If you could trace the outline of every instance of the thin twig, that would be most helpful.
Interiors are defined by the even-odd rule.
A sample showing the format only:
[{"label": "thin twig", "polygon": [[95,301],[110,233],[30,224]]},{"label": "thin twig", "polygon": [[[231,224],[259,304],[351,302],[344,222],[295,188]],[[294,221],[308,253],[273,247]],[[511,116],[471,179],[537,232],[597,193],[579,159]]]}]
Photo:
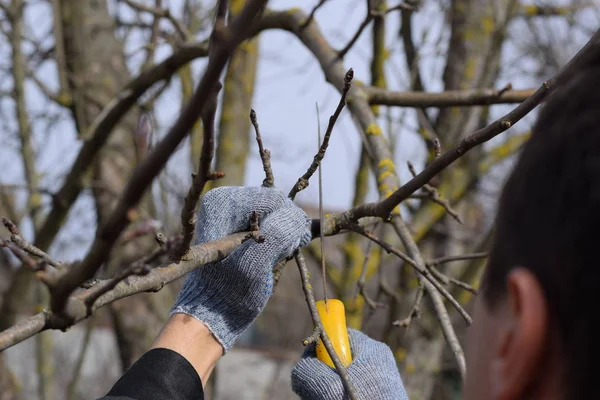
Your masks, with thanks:
[{"label": "thin twig", "polygon": [[318,9],[322,7],[328,0],[320,0],[311,11],[310,13],[303,24],[301,25],[301,29],[303,29],[311,23]]},{"label": "thin twig", "polygon": [[23,266],[34,272],[41,270],[45,265],[38,263],[25,252],[21,248],[11,241],[0,238],[0,247],[4,247],[11,251],[14,256],[23,264]]},{"label": "thin twig", "polygon": [[[457,309],[468,325],[471,323],[471,318],[462,307],[443,286],[438,283],[436,279],[424,279],[423,283],[433,305],[434,313],[437,318],[445,338],[455,357],[463,382],[466,377],[466,363],[464,353],[458,339],[442,297],[442,294]],[[426,269],[421,253],[408,228],[401,216],[394,216],[391,222],[396,232],[409,253],[413,258],[420,269]],[[431,277],[428,274],[427,278]]]},{"label": "thin twig", "polygon": [[343,109],[346,104],[346,98],[351,86],[351,84],[354,74],[353,70],[351,67],[346,73],[344,79],[344,85],[339,103],[333,115],[330,117],[328,126],[321,146],[317,154],[315,155],[312,163],[305,174],[299,178],[297,182],[287,196],[293,200],[299,191],[304,190],[309,184],[309,180],[316,171],[325,155],[329,142],[330,137],[336,122]]},{"label": "thin twig", "polygon": [[[436,188],[429,184],[425,184],[421,189],[429,195],[429,199],[443,207],[451,217],[452,216],[458,223],[463,224],[462,220],[459,214],[453,209],[448,200],[442,197],[439,192]],[[435,139],[433,143],[438,145],[433,149],[435,150],[436,158],[438,158],[440,149],[439,140]],[[407,162],[408,167],[414,178],[417,175],[413,165],[410,161]]]},{"label": "thin twig", "polygon": [[232,53],[239,43],[248,37],[252,29],[252,21],[264,8],[267,0],[248,0],[238,17],[225,29],[213,35],[219,45],[211,48],[208,64],[193,96],[165,137],[139,166],[135,168],[129,181],[123,191],[121,198],[113,212],[99,230],[91,249],[81,263],[70,268],[63,274],[48,277],[47,281],[52,282],[53,290],[50,307],[56,312],[62,311],[71,293],[83,282],[93,277],[100,267],[106,260],[117,238],[128,223],[128,210],[138,203],[147,188],[162,169],[196,122],[199,114],[213,93],[213,88]]},{"label": "thin twig", "polygon": [[372,233],[360,228],[355,228],[356,232],[368,238],[376,243],[380,246],[387,252],[397,256],[417,270],[433,287],[439,291],[441,295],[449,301],[464,319],[469,327],[472,323],[472,319],[460,304],[429,272],[427,268],[421,266],[413,259],[392,246],[390,244],[374,235]]},{"label": "thin twig", "polygon": [[193,181],[185,198],[181,213],[181,219],[183,239],[180,247],[175,257],[184,257],[190,246],[194,236],[197,219],[196,213],[197,205],[206,184],[210,180],[222,178],[223,174],[216,173],[211,171],[211,165],[214,154],[214,125],[217,106],[217,96],[222,87],[221,83],[217,82],[213,88],[212,93],[207,100],[201,115],[203,126],[203,142],[199,164],[199,169],[197,173],[193,174]]},{"label": "thin twig", "polygon": [[[130,276],[128,280],[121,281],[112,289],[100,296],[93,304],[92,311],[120,299],[139,293],[151,291],[156,292],[160,290],[167,284],[183,276],[196,268],[225,258],[241,245],[247,232],[240,232],[215,241],[192,247],[189,253],[189,260],[168,263],[153,269],[145,276]],[[93,294],[96,286],[105,284],[108,280],[104,280],[99,282],[90,289],[81,291],[68,297],[63,313],[57,314],[49,310],[45,310],[16,324],[0,333],[0,352],[42,331],[50,329],[59,329],[63,330],[89,316],[86,304],[86,299]]]},{"label": "thin twig", "polygon": [[2,218],[2,222],[7,229],[11,234],[11,240],[13,243],[24,251],[34,256],[42,259],[45,263],[57,268],[63,267],[62,263],[55,260],[46,253],[32,244],[27,241],[22,237],[20,232],[15,224],[7,218]]},{"label": "thin twig", "polygon": [[[368,241],[368,242],[361,273],[357,282],[357,289],[355,292],[354,298],[356,299],[362,286],[366,285],[365,284],[366,276],[367,272],[367,268],[372,247],[373,241]],[[376,230],[376,227],[374,227],[374,230]]]},{"label": "thin twig", "polygon": [[472,286],[467,283],[446,275],[442,273],[433,266],[428,266],[429,271],[441,282],[446,285],[451,283],[468,291],[476,295],[478,293],[476,289]]},{"label": "thin twig", "polygon": [[366,15],[364,19],[357,30],[347,44],[339,51],[337,55],[339,59],[343,59],[348,52],[354,45],[361,35],[364,30],[374,18],[376,16],[371,9],[371,1],[367,0],[367,11]]},{"label": "thin twig", "polygon": [[115,288],[120,282],[133,275],[142,276],[147,275],[150,271],[150,266],[141,260],[133,263],[128,267],[118,272],[115,277],[99,282],[92,287],[89,294],[85,299],[85,303],[88,311],[88,315],[91,315],[93,306],[95,302],[99,297]]},{"label": "thin twig", "polygon": [[[570,76],[579,66],[590,58],[596,56],[600,53],[600,30],[598,30],[588,42],[553,78],[545,82],[529,97],[510,112],[483,128],[462,139],[459,143],[436,159],[431,162],[428,166],[415,177],[402,186],[389,196],[379,202],[366,203],[330,218],[326,222],[327,226],[325,230],[327,234],[338,232],[342,229],[346,229],[360,218],[371,216],[375,216],[383,218],[388,218],[395,207],[426,184],[440,172],[474,148],[488,141],[507,130],[524,117],[545,100],[550,93],[557,87],[558,83]],[[313,224],[314,230],[319,222],[314,219]]]},{"label": "thin twig", "polygon": [[[345,367],[339,358],[327,334],[323,328],[319,314],[316,305],[310,282],[309,275],[305,260],[301,252],[298,250],[295,255],[295,259],[298,266],[302,281],[302,285],[306,301],[308,305],[315,328],[318,331],[322,341],[326,348],[329,355],[332,360],[341,379],[347,394],[351,400],[358,400],[358,396]],[[314,337],[314,331],[313,333],[309,338]],[[306,339],[303,343],[307,343]]]},{"label": "thin twig", "polygon": [[262,184],[263,187],[274,187],[274,177],[271,164],[271,155],[269,150],[264,148],[255,110],[251,108],[250,115],[250,119],[255,131],[256,136],[256,140],[259,148],[259,153],[262,163],[265,174],[265,178]]},{"label": "thin twig", "polygon": [[38,248],[47,249],[50,245],[61,227],[59,221],[63,221],[72,206],[85,186],[84,181],[99,153],[115,130],[114,128],[142,95],[157,82],[167,79],[181,67],[196,58],[206,56],[208,52],[207,43],[191,43],[178,48],[176,52],[162,62],[144,71],[138,76],[131,80],[119,93],[116,97],[117,101],[110,101],[84,135],[86,138],[61,187],[55,194],[51,210],[42,226],[37,233],[35,243]]},{"label": "thin twig", "polygon": [[445,256],[428,261],[427,264],[429,266],[434,267],[445,263],[457,261],[471,260],[476,259],[487,258],[488,254],[487,252],[478,252],[474,253],[470,253],[450,256]]},{"label": "thin twig", "polygon": [[[366,278],[369,260],[371,252],[373,241],[368,241],[367,247],[363,264],[361,273],[359,278],[357,282],[357,288],[354,297],[355,301],[359,294],[364,298],[365,302],[370,309],[373,310],[386,307],[386,305],[377,301],[373,300],[368,294],[366,290]],[[374,226],[374,230],[376,230],[378,226]]]},{"label": "thin twig", "polygon": [[258,243],[263,243],[265,239],[261,234],[259,228],[259,217],[257,212],[253,211],[250,218],[250,232],[246,236],[244,241],[249,240],[253,240]]},{"label": "thin twig", "polygon": [[396,326],[408,328],[412,322],[413,318],[419,318],[421,314],[420,308],[421,302],[423,298],[424,292],[425,287],[422,281],[419,278],[419,284],[413,305],[410,312],[409,312],[408,316],[401,320],[397,320],[392,323],[393,326]]},{"label": "thin twig", "polygon": [[149,6],[136,2],[132,0],[124,0],[127,5],[139,11],[147,12],[157,17],[164,18],[168,19],[175,29],[180,36],[180,37],[184,42],[193,36],[191,34],[182,22],[173,15],[168,8],[163,9]]}]

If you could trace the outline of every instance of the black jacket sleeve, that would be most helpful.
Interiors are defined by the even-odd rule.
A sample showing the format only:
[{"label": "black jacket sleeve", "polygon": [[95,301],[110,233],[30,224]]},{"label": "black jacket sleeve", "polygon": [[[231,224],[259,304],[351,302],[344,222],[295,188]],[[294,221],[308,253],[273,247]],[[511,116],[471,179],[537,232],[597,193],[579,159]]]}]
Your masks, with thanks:
[{"label": "black jacket sleeve", "polygon": [[150,350],[131,366],[117,382],[106,396],[98,400],[165,400],[170,399],[193,400],[204,399],[202,384],[201,380],[193,366],[180,353],[167,349],[160,348]]}]

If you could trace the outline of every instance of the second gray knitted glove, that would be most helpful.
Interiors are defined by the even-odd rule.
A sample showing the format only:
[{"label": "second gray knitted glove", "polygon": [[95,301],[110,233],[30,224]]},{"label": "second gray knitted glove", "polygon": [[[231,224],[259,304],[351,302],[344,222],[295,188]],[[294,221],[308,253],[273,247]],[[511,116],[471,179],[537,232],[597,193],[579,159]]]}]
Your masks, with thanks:
[{"label": "second gray knitted glove", "polygon": [[[408,400],[394,357],[390,349],[386,344],[373,340],[366,335],[356,330],[348,329],[353,362],[346,368],[360,400]],[[341,378],[335,370],[316,358],[314,344],[307,347],[301,360],[297,363],[292,372],[292,390],[304,400],[340,400],[350,398],[345,393]]]},{"label": "second gray knitted glove", "polygon": [[196,269],[187,276],[182,289],[171,312],[187,314],[203,322],[227,351],[264,308],[272,292],[272,268],[279,259],[289,256],[299,247],[307,245],[311,240],[310,218],[279,190],[259,187],[222,187],[207,192],[202,201],[198,219],[196,244],[200,244],[215,240],[236,232],[248,230],[252,212],[258,212],[260,231],[265,240],[261,244],[249,239],[225,259]]}]

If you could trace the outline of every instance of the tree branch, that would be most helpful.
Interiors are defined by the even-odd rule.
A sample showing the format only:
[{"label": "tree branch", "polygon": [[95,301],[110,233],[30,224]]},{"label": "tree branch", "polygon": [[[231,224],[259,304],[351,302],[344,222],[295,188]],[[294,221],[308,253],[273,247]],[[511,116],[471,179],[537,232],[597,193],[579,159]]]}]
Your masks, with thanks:
[{"label": "tree branch", "polygon": [[127,5],[136,10],[149,13],[157,17],[164,18],[168,20],[173,26],[183,41],[187,41],[192,36],[184,24],[174,16],[173,16],[168,8],[165,9],[152,7],[136,2],[132,0],[123,0]]},{"label": "tree branch", "polygon": [[17,227],[13,222],[6,218],[2,218],[2,222],[11,234],[11,241],[17,246],[24,251],[36,257],[41,258],[43,262],[56,268],[63,267],[63,264],[55,260],[43,251],[33,245],[27,241],[22,237],[20,232]]},{"label": "tree branch", "polygon": [[439,108],[461,106],[469,106],[522,103],[534,93],[536,89],[514,90],[479,89],[469,90],[462,90],[438,92],[421,92],[415,91],[401,92],[391,91],[374,87],[367,87],[366,90],[370,104],[390,106],[427,108],[432,107]]},{"label": "tree branch", "polygon": [[255,131],[257,144],[258,144],[259,152],[265,174],[265,178],[262,184],[263,187],[274,187],[274,178],[271,164],[270,155],[271,157],[270,151],[264,148],[255,110],[251,108],[250,115],[250,119]]},{"label": "tree branch", "polygon": [[162,169],[172,154],[191,129],[212,93],[213,88],[236,45],[247,37],[250,32],[252,19],[264,8],[266,0],[249,0],[237,19],[233,21],[230,28],[214,32],[218,46],[210,50],[211,55],[204,74],[194,95],[177,120],[165,137],[139,166],[135,168],[113,213],[99,230],[91,249],[81,263],[74,266],[58,276],[52,277],[46,280],[52,288],[51,306],[54,312],[60,312],[64,308],[69,294],[83,282],[93,277],[96,272],[108,257],[111,249],[119,235],[128,223],[128,210],[138,202],[148,186]]},{"label": "tree branch", "polygon": [[131,276],[127,279],[119,282],[111,289],[99,296],[89,310],[86,304],[89,302],[88,298],[96,293],[96,287],[103,287],[111,279],[100,281],[90,288],[73,294],[69,298],[62,314],[56,314],[49,310],[45,310],[31,317],[0,333],[0,352],[42,331],[50,329],[58,329],[65,330],[70,326],[88,317],[92,312],[105,305],[115,301],[138,293],[151,291],[155,292],[160,290],[167,284],[183,276],[189,272],[203,265],[223,259],[240,246],[246,236],[246,232],[231,235],[215,241],[192,247],[188,253],[187,260],[167,264],[150,270],[146,276]]},{"label": "tree branch", "polygon": [[314,157],[313,161],[304,175],[302,175],[294,186],[287,196],[293,200],[297,194],[299,192],[305,189],[309,184],[309,180],[316,171],[324,157],[328,146],[330,137],[336,122],[343,109],[346,104],[346,98],[351,87],[351,83],[354,75],[353,69],[351,67],[346,73],[344,79],[344,87],[343,87],[340,100],[334,114],[330,117],[327,129],[324,136],[323,142],[320,147],[318,152]]},{"label": "tree branch", "polygon": [[[450,216],[456,220],[459,224],[463,224],[462,220],[459,214],[453,209],[448,200],[442,197],[437,189],[429,184],[425,184],[422,188],[425,193],[427,198],[443,207]],[[407,164],[410,171],[414,178],[417,175],[413,165],[409,160]],[[437,142],[439,145],[439,140]]]},{"label": "tree branch", "polygon": [[223,174],[211,172],[212,160],[214,156],[214,128],[217,105],[218,94],[222,87],[221,83],[217,82],[212,89],[212,94],[208,97],[205,108],[201,112],[204,133],[198,173],[193,174],[193,181],[184,200],[184,204],[182,208],[181,215],[182,232],[183,238],[180,247],[176,253],[176,257],[184,257],[189,248],[195,233],[197,204],[208,181],[221,178]]},{"label": "tree branch", "polygon": [[44,250],[48,249],[62,225],[67,216],[68,212],[86,185],[86,177],[97,156],[112,133],[114,128],[146,90],[161,80],[167,79],[181,67],[196,58],[206,56],[208,52],[207,43],[190,43],[179,48],[176,52],[159,64],[144,71],[140,75],[129,82],[115,98],[119,100],[110,102],[93,124],[96,129],[88,130],[84,137],[84,142],[78,155],[60,189],[56,192],[52,208],[36,236],[35,245]]},{"label": "tree branch", "polygon": [[[364,204],[337,215],[331,215],[326,221],[326,226],[324,230],[327,234],[333,234],[343,229],[348,229],[358,219],[369,216],[375,216],[386,219],[396,206],[426,184],[436,175],[473,148],[497,136],[511,127],[541,103],[556,87],[558,83],[570,76],[583,63],[590,58],[596,56],[600,53],[600,29],[593,36],[583,48],[551,79],[545,82],[526,100],[509,113],[485,127],[462,139],[457,145],[434,160],[420,173],[386,198],[378,202]],[[319,222],[313,219],[312,231],[319,232]]]}]

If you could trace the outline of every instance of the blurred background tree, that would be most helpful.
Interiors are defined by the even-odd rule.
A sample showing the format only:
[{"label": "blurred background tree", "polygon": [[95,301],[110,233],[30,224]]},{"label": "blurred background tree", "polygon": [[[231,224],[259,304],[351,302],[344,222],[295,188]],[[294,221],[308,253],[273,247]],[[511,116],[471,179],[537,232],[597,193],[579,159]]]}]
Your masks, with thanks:
[{"label": "blurred background tree", "polygon": [[[597,30],[600,14],[593,1],[441,0],[324,0],[308,2],[272,0],[255,35],[239,46],[228,63],[219,100],[215,168],[226,176],[207,185],[258,185],[262,180],[262,166],[253,145],[249,109],[257,109],[265,146],[271,150],[277,186],[287,191],[305,170],[317,148],[315,102],[319,108],[323,127],[338,101],[335,67],[354,68],[356,82],[371,108],[367,118],[353,97],[336,127],[323,166],[323,193],[326,212],[337,212],[387,196],[412,177],[407,161],[419,172],[442,151],[507,112],[558,71]],[[3,61],[0,66],[0,214],[17,223],[27,240],[65,262],[81,259],[115,206],[132,170],[167,130],[192,95],[206,61],[215,3],[201,0],[0,0],[0,51]],[[411,399],[454,399],[460,397],[460,372],[424,293],[422,307],[414,307],[425,291],[414,270],[355,232],[326,239],[329,291],[346,303],[349,325],[391,345]],[[66,334],[46,331],[0,355],[0,398],[76,399],[99,395],[148,348],[167,316],[180,285],[176,282],[157,293],[144,293],[110,304]],[[399,209],[423,255],[434,266],[445,255],[485,252],[490,235],[496,198],[513,156],[527,139],[534,112],[515,127],[457,161]],[[287,266],[270,304],[230,357],[221,364],[208,387],[208,398],[226,399],[228,389],[218,382],[223,375],[246,374],[242,382],[263,398],[290,398],[288,370],[302,350],[301,340],[312,331],[297,272]],[[175,153],[138,206],[130,211],[131,223],[100,272],[108,277],[154,249],[153,236],[158,230],[169,236],[179,233],[179,214],[192,172],[198,168],[203,137],[203,124],[196,122],[187,141]],[[47,305],[47,289],[5,250],[0,248],[0,331]],[[125,98],[131,100],[96,157],[77,157],[112,107]],[[438,264],[442,274],[476,288],[485,259],[474,254],[472,259]],[[318,217],[316,183],[296,198],[312,217]],[[307,249],[315,288],[319,287],[320,245],[316,240]],[[170,57],[171,61],[142,90],[134,89],[144,75]],[[468,310],[472,292],[450,282],[448,289]],[[376,227],[377,235],[400,247],[400,241],[392,228]],[[256,362],[257,353],[267,372],[234,366],[243,359]],[[448,308],[461,342],[466,327],[458,313]],[[238,16],[246,0],[231,0],[229,17]],[[252,384],[251,376],[262,374],[267,383]],[[146,134],[139,137],[140,124],[146,124]]]}]

